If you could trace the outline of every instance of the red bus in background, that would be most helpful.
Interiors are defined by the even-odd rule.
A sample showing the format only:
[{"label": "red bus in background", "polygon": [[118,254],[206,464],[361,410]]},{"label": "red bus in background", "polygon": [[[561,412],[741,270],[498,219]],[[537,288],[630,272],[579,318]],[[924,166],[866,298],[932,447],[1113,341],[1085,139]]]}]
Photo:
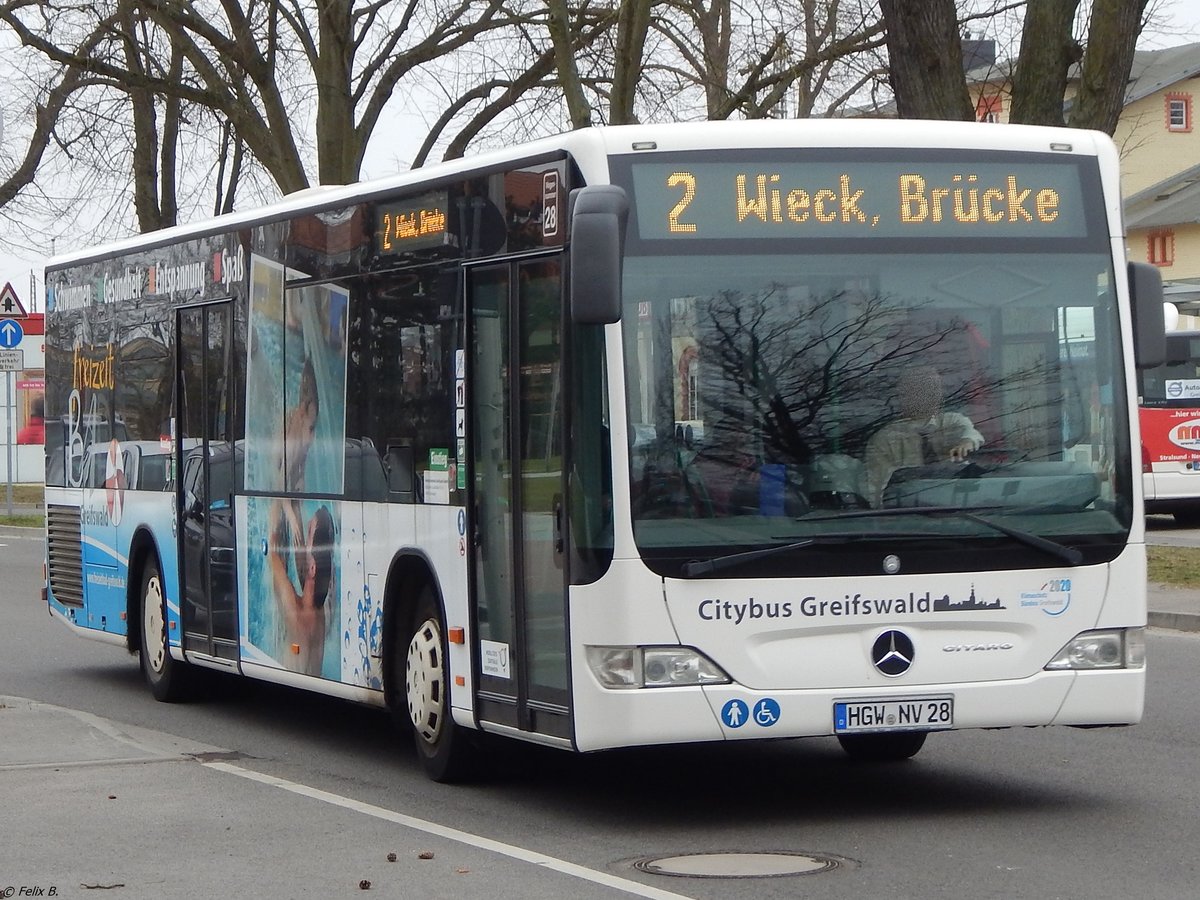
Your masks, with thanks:
[{"label": "red bus in background", "polygon": [[1172,513],[1179,524],[1200,525],[1200,331],[1180,331],[1167,334],[1167,361],[1161,366],[1139,371],[1139,412],[1146,513]]}]

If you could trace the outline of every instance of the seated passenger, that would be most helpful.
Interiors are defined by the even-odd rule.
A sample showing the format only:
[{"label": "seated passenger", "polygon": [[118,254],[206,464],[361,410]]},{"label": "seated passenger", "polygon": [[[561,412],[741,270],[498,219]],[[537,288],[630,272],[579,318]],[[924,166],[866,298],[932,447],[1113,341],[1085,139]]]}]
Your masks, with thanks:
[{"label": "seated passenger", "polygon": [[959,413],[943,411],[942,406],[944,397],[941,376],[933,366],[921,366],[904,374],[897,384],[898,404],[901,417],[880,429],[868,440],[865,456],[866,475],[870,502],[875,507],[881,506],[884,489],[896,469],[945,461],[963,461],[983,444],[984,439],[968,417]]}]

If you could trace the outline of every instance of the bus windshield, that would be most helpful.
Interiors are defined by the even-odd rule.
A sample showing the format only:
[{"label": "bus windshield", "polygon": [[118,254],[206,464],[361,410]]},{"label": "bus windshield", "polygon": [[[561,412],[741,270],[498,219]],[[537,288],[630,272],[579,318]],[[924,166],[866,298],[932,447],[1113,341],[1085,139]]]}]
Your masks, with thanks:
[{"label": "bus windshield", "polygon": [[[834,573],[855,569],[865,540],[911,540],[947,565],[946,551],[975,548],[989,555],[985,567],[1051,564],[1031,546],[996,554],[997,544],[1015,544],[994,526],[1115,555],[1131,523],[1130,487],[1121,458],[1128,436],[1109,254],[960,252],[820,254],[744,252],[733,242],[725,253],[632,256],[626,260],[624,330],[632,511],[638,548],[661,573],[676,573],[692,559],[814,541],[747,566],[745,574]],[[980,557],[968,551],[953,564],[980,566]]]}]

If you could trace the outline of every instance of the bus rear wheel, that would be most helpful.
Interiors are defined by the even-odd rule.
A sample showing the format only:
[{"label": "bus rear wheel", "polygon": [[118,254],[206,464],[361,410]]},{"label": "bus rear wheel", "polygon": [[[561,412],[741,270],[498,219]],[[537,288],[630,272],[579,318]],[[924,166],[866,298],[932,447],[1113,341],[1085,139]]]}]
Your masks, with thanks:
[{"label": "bus rear wheel", "polygon": [[450,710],[447,647],[444,624],[438,602],[431,587],[423,589],[416,606],[414,621],[404,659],[405,698],[409,719],[412,724],[417,753],[428,776],[437,782],[454,782],[468,779],[477,773],[478,753],[472,735],[454,723]]},{"label": "bus rear wheel", "polygon": [[900,761],[911,758],[922,748],[927,736],[927,732],[917,731],[867,734],[838,735],[838,739],[843,749],[852,760],[864,762],[889,762]]},{"label": "bus rear wheel", "polygon": [[154,697],[162,702],[176,702],[186,699],[190,693],[190,673],[185,665],[171,658],[167,638],[165,597],[160,570],[156,560],[150,559],[143,566],[140,593],[141,605],[140,652],[140,666],[144,677]]}]

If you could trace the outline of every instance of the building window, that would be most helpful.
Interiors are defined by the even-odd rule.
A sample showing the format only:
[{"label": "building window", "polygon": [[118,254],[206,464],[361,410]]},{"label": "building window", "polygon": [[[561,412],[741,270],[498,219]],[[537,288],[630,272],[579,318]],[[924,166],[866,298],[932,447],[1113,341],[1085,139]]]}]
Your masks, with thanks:
[{"label": "building window", "polygon": [[1147,257],[1149,262],[1158,266],[1169,266],[1173,264],[1174,258],[1174,234],[1172,230],[1151,232],[1147,237],[1148,247]]},{"label": "building window", "polygon": [[691,420],[700,419],[699,362],[699,354],[697,348],[693,346],[688,346],[682,351],[677,365],[680,378],[680,401],[678,409],[684,418]]},{"label": "building window", "polygon": [[1192,98],[1190,94],[1182,93],[1166,94],[1165,103],[1165,117],[1168,130],[1174,132],[1192,132]]},{"label": "building window", "polygon": [[995,123],[1001,122],[1002,102],[1002,96],[998,94],[990,96],[981,95],[977,101],[976,108],[976,117],[978,122]]},{"label": "building window", "polygon": [[694,358],[688,367],[686,375],[688,392],[687,415],[690,420],[696,420],[700,418],[699,400],[700,396],[699,383],[699,362]]}]

